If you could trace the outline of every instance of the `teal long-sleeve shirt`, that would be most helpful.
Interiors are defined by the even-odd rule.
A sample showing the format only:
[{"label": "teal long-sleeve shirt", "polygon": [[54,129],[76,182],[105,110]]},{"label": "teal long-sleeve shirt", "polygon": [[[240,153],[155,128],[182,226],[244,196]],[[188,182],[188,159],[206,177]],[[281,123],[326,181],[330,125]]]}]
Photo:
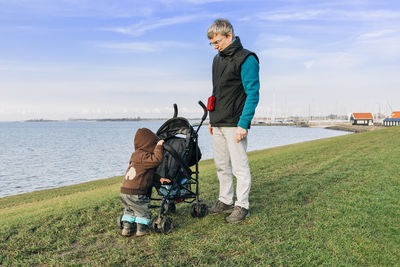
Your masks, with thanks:
[{"label": "teal long-sleeve shirt", "polygon": [[245,129],[248,129],[254,116],[256,107],[257,107],[259,100],[259,91],[260,87],[259,74],[259,63],[253,55],[249,55],[245,61],[242,65],[241,70],[241,76],[242,82],[246,95],[247,95],[243,110],[239,120],[238,125],[239,126]]}]

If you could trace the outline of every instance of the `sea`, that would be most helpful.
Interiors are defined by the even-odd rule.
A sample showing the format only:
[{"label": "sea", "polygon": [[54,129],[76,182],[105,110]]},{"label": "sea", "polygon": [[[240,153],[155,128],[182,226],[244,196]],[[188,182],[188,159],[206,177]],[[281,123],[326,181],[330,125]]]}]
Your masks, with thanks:
[{"label": "sea", "polygon": [[[134,149],[133,140],[136,130],[144,127],[155,131],[166,121],[61,121],[59,122],[0,122],[0,198],[2,197],[40,190],[76,184],[94,180],[122,175],[128,166],[130,156]],[[248,151],[257,150],[301,142],[349,134],[348,132],[316,128],[284,126],[254,126],[249,130],[248,139]],[[212,139],[208,131],[208,126],[204,125],[199,130],[199,144],[202,154],[202,159],[212,159]],[[191,124],[196,125],[196,121],[190,121]]]}]

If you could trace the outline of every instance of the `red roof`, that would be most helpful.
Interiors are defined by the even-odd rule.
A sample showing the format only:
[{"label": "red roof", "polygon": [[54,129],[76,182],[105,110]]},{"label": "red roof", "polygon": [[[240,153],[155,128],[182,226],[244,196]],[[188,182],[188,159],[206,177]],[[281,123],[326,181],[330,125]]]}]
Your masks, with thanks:
[{"label": "red roof", "polygon": [[400,111],[394,111],[393,113],[392,111],[391,118],[400,118]]},{"label": "red roof", "polygon": [[352,113],[352,114],[355,120],[356,119],[373,119],[373,117],[372,113]]}]

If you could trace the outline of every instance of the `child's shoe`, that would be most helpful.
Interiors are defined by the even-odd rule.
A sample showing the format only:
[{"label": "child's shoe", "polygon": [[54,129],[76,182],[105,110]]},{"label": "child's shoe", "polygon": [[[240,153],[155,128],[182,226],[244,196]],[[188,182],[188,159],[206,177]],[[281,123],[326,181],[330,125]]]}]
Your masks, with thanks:
[{"label": "child's shoe", "polygon": [[149,228],[148,226],[144,224],[139,224],[139,223],[137,224],[136,237],[138,237],[143,236],[147,234],[149,234]]},{"label": "child's shoe", "polygon": [[121,234],[123,236],[128,237],[134,235],[136,231],[136,223],[123,222],[123,228]]}]

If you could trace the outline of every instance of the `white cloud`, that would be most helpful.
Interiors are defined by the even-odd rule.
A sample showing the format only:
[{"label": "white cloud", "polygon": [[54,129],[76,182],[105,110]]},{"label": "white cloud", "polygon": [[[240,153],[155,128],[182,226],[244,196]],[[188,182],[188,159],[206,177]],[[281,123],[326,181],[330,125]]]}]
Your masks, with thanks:
[{"label": "white cloud", "polygon": [[299,65],[303,66],[307,69],[336,70],[339,69],[350,69],[363,64],[366,60],[359,54],[354,54],[347,52],[340,51],[328,52],[324,52],[315,50],[311,50],[291,48],[269,48],[271,49],[266,49],[261,52],[261,56],[267,58],[264,60],[268,61],[273,58],[278,61],[282,63],[287,62],[292,65]]},{"label": "white cloud", "polygon": [[288,35],[284,35],[270,34],[262,33],[258,35],[255,43],[260,46],[270,46],[274,45],[279,46],[286,44],[291,44],[297,43],[295,44],[304,43],[304,41],[298,38]]},{"label": "white cloud", "polygon": [[156,52],[160,51],[160,47],[154,44],[155,43],[135,42],[132,42],[128,43],[104,43],[96,44],[97,47],[99,47],[111,49],[116,50],[134,52]]},{"label": "white cloud", "polygon": [[311,61],[307,61],[303,63],[304,65],[307,69],[311,69],[314,64],[315,66],[315,60],[309,60]]},{"label": "white cloud", "polygon": [[57,71],[54,67],[44,66],[24,64],[12,61],[0,61],[0,71],[6,72],[4,71],[21,72],[46,72],[50,73],[53,72],[57,72]]},{"label": "white cloud", "polygon": [[170,47],[187,48],[189,48],[193,47],[191,44],[179,42],[163,41],[160,41],[156,42],[137,42],[115,43],[95,43],[94,46],[99,47],[110,49],[135,53],[144,52],[159,52],[164,50]]},{"label": "white cloud", "polygon": [[261,12],[251,16],[245,17],[241,20],[250,20],[254,19],[258,20],[275,21],[308,21],[306,20],[337,21],[343,20],[354,21],[360,20],[363,21],[374,21],[379,20],[400,19],[400,12],[396,11],[384,10],[371,10],[351,11],[339,9],[312,9],[308,10],[298,11],[298,9],[291,10],[282,10],[267,12]]},{"label": "white cloud", "polygon": [[376,31],[363,34],[360,37],[360,39],[364,39],[375,38],[381,37],[392,33],[396,32],[396,30],[386,29],[387,30]]},{"label": "white cloud", "polygon": [[356,19],[368,21],[375,20],[380,20],[399,19],[400,17],[400,12],[398,11],[384,10],[373,10],[355,11],[351,11],[337,10],[332,14],[336,14],[340,16],[340,17],[344,17],[351,20],[358,20]]},{"label": "white cloud", "polygon": [[289,60],[291,61],[300,60],[317,57],[319,53],[316,51],[303,49],[287,47],[274,47],[270,48],[267,48],[261,51],[260,55],[263,56],[267,57],[271,57],[282,60]]},{"label": "white cloud", "polygon": [[377,64],[378,60],[380,65],[384,62],[383,64],[393,63],[397,65],[400,59],[400,36],[392,36],[394,37],[373,38],[361,39],[357,44],[358,51],[355,52],[359,53],[363,53],[367,57],[368,57],[373,64]]},{"label": "white cloud", "polygon": [[112,31],[120,33],[134,36],[138,36],[142,35],[148,31],[153,30],[160,28],[169,26],[183,23],[192,21],[205,16],[202,14],[194,14],[190,15],[178,16],[169,18],[147,21],[143,21],[133,25],[125,27],[108,28],[102,29],[105,30]]},{"label": "white cloud", "polygon": [[270,12],[260,13],[254,16],[258,19],[263,20],[279,21],[284,20],[309,20],[317,17],[326,13],[328,11],[322,10],[307,10],[309,11],[297,12],[289,12],[285,11],[281,12]]}]

